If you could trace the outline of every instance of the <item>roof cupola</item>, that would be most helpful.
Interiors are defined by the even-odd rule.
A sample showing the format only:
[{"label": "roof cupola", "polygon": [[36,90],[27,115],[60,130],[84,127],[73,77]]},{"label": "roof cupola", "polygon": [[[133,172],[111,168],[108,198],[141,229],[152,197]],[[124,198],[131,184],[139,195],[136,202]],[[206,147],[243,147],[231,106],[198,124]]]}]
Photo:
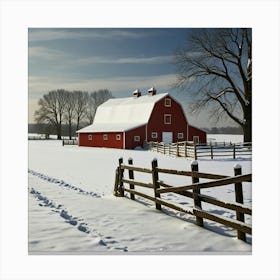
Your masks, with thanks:
[{"label": "roof cupola", "polygon": [[156,89],[153,87],[151,87],[148,91],[148,95],[152,96],[155,95],[156,95]]},{"label": "roof cupola", "polygon": [[141,95],[141,91],[138,89],[137,89],[133,92],[133,96],[136,97],[140,97]]}]

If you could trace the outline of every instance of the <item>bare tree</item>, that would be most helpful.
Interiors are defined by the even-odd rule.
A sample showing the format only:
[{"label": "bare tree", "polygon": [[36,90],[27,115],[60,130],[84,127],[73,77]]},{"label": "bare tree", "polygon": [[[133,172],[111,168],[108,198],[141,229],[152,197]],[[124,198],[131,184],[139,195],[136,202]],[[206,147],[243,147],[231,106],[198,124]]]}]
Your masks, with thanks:
[{"label": "bare tree", "polygon": [[45,123],[50,125],[54,127],[56,131],[57,135],[57,139],[61,139],[62,127],[62,120],[65,108],[66,103],[66,99],[65,90],[61,89],[51,91],[47,94],[46,94],[39,100],[38,104],[40,108],[35,112],[35,119],[37,123]]},{"label": "bare tree", "polygon": [[80,126],[80,122],[83,120],[86,115],[87,108],[89,99],[89,95],[88,92],[82,91],[74,91],[73,94],[75,97],[76,102],[75,106],[76,124],[76,131],[78,130]]},{"label": "bare tree", "polygon": [[93,122],[97,107],[96,108],[96,103],[94,98],[93,96],[94,92],[92,92],[89,96],[88,104],[86,112],[86,116],[88,124],[92,124]]},{"label": "bare tree", "polygon": [[186,45],[176,51],[174,61],[177,67],[178,78],[175,87],[183,89],[188,89],[194,100],[192,111],[197,112],[202,109],[208,107],[212,112],[212,117],[215,117],[217,121],[222,117],[227,116],[243,128],[244,142],[251,142],[252,138],[252,40],[251,29],[245,28],[225,28],[223,29],[198,29],[194,31]]},{"label": "bare tree", "polygon": [[93,122],[96,111],[99,105],[103,104],[104,102],[113,97],[112,93],[107,89],[101,89],[97,91],[95,91],[90,93],[88,106],[87,111],[87,116],[88,122],[91,124]]},{"label": "bare tree", "polygon": [[77,100],[75,97],[74,92],[66,91],[65,94],[66,101],[65,108],[65,114],[64,112],[65,119],[68,125],[68,130],[69,138],[71,141],[72,137],[72,126],[75,114],[75,109],[77,104]]}]

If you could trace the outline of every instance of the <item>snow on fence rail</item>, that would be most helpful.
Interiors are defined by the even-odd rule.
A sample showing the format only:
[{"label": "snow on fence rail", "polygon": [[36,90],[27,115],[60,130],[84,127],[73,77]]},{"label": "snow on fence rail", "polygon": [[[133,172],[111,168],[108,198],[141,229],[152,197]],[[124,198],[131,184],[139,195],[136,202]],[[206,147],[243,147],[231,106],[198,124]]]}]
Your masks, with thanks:
[{"label": "snow on fence rail", "polygon": [[49,138],[46,134],[45,136],[39,135],[28,135],[28,140],[48,140]]},{"label": "snow on fence rail", "polygon": [[234,159],[238,156],[252,156],[252,144],[248,142],[249,143],[234,143],[218,142],[212,143],[212,142],[204,144],[197,144],[193,142],[183,141],[184,142],[171,143],[149,142],[145,142],[145,147],[153,151],[159,152],[164,154],[171,155],[179,157],[190,157],[196,159],[203,157],[209,157],[212,159],[215,157],[231,157]]},{"label": "snow on fence rail", "polygon": [[70,139],[72,140],[68,139],[63,139],[62,142],[62,146],[67,145],[78,145],[78,140],[76,139]]},{"label": "snow on fence rail", "polygon": [[[203,219],[207,219],[219,223],[237,230],[237,238],[246,242],[246,234],[252,235],[252,229],[251,225],[245,222],[245,215],[252,215],[252,209],[243,205],[243,191],[242,182],[252,182],[252,174],[242,175],[241,165],[234,166],[234,172],[235,176],[232,177],[218,174],[202,173],[198,171],[198,164],[195,160],[191,165],[191,171],[182,171],[159,168],[156,158],[153,160],[151,169],[133,166],[133,159],[128,159],[128,165],[123,164],[123,160],[121,157],[117,168],[115,176],[114,195],[118,197],[124,197],[126,192],[130,193],[130,199],[135,200],[136,195],[155,202],[156,209],[161,210],[162,206],[168,207],[177,211],[196,216],[196,225],[203,227]],[[200,193],[201,188],[221,187],[230,184],[235,184],[235,203],[222,201],[210,196],[207,196]],[[190,176],[192,179],[192,184],[179,187],[175,187],[167,184],[159,180],[159,173],[170,174],[184,176]],[[166,200],[160,196],[164,193],[174,193],[193,199],[193,207],[186,208]],[[228,218],[221,215],[211,213],[203,210],[201,202],[203,202],[231,210],[236,211],[236,219]],[[151,174],[152,179],[152,183],[146,183],[134,180],[134,172],[138,172]],[[135,186],[151,189],[153,192],[153,196],[146,193],[135,190]],[[199,178],[215,180],[214,181],[204,182],[200,183]],[[128,170],[128,178],[124,178],[125,170]]]}]

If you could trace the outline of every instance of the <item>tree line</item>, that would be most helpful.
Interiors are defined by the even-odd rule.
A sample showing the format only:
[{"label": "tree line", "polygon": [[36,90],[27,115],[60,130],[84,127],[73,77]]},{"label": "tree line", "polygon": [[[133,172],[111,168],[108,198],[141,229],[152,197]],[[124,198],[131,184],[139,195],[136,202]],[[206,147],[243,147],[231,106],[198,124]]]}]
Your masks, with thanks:
[{"label": "tree line", "polygon": [[73,128],[76,132],[83,125],[87,125],[92,123],[98,106],[114,96],[112,94],[108,89],[101,89],[90,93],[86,91],[68,91],[64,89],[59,89],[50,91],[38,100],[39,109],[35,113],[35,119],[38,124],[46,124],[51,132],[53,129],[57,135],[57,139],[61,139],[62,133],[62,127],[66,125],[68,129],[69,140],[72,138]]},{"label": "tree line", "polygon": [[203,128],[203,130],[210,134],[227,134],[242,135],[243,133],[243,131],[241,127],[239,126],[228,126],[226,127],[219,127]]}]

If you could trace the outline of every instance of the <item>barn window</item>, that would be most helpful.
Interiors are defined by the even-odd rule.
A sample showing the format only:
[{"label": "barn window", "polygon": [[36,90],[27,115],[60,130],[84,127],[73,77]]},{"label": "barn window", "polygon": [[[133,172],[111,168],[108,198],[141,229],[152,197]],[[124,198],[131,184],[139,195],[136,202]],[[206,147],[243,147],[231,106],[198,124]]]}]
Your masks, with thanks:
[{"label": "barn window", "polygon": [[165,98],[165,107],[171,107],[171,99],[169,98]]},{"label": "barn window", "polygon": [[171,114],[164,114],[164,124],[171,124]]},{"label": "barn window", "polygon": [[121,135],[119,134],[116,135],[116,140],[120,140],[121,139]]},{"label": "barn window", "polygon": [[90,133],[88,136],[88,140],[91,141],[92,139],[92,135]]},{"label": "barn window", "polygon": [[154,139],[158,138],[158,133],[156,132],[152,132],[151,137]]},{"label": "barn window", "polygon": [[193,142],[197,144],[199,143],[199,136],[193,136]]},{"label": "barn window", "polygon": [[103,140],[108,140],[108,135],[107,134],[103,134]]},{"label": "barn window", "polygon": [[184,133],[178,133],[177,136],[178,139],[183,139],[184,137]]},{"label": "barn window", "polygon": [[134,140],[135,142],[139,142],[140,140],[140,136],[134,136]]}]

